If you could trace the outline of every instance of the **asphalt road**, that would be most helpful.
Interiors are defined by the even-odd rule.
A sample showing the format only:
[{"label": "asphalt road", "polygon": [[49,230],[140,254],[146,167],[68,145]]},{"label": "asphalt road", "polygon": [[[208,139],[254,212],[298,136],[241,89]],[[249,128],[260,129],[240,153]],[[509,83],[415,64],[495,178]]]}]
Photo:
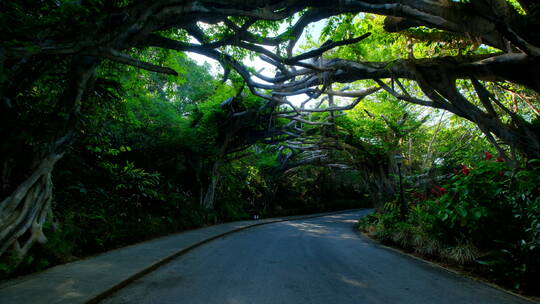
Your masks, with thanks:
[{"label": "asphalt road", "polygon": [[356,211],[313,219],[292,221],[265,225],[232,234],[199,247],[134,282],[102,302],[107,304],[130,303],[182,304],[199,303],[203,304],[222,303],[238,304],[255,303],[315,303],[319,304],[342,303],[368,304],[377,303],[412,303],[417,304],[430,303],[519,304],[532,303],[472,280],[464,278],[431,265],[378,246],[357,234],[353,227],[359,217],[368,211]]}]

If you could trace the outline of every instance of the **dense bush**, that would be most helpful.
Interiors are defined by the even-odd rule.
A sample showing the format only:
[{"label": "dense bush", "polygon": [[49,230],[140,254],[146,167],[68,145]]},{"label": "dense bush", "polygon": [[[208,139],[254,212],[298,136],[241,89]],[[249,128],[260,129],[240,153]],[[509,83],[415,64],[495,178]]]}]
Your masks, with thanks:
[{"label": "dense bush", "polygon": [[[399,212],[395,202],[387,203],[385,212],[372,215],[360,222],[361,228],[383,242],[393,243],[425,255],[452,261],[459,264],[467,264],[478,271],[514,288],[532,291],[537,287],[540,268],[540,176],[536,170],[513,170],[504,162],[488,159],[478,162],[474,168],[464,166],[448,179],[443,187],[434,186],[432,198],[411,203],[407,221],[400,221]],[[529,165],[533,166],[537,161],[531,161]]]}]

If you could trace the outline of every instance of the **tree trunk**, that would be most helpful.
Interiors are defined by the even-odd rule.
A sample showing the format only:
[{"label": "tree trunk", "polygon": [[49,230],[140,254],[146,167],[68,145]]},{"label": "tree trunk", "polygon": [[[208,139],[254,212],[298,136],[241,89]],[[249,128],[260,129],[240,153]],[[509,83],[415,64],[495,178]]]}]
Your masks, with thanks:
[{"label": "tree trunk", "polygon": [[11,195],[1,201],[0,208],[0,256],[4,254],[8,249],[12,249],[17,258],[23,257],[35,242],[41,243],[45,243],[47,240],[43,233],[43,225],[51,209],[52,195],[52,186],[51,176],[54,164],[64,155],[53,152],[43,160],[37,169],[25,180],[21,183]]},{"label": "tree trunk", "polygon": [[379,165],[376,172],[374,172],[375,183],[377,188],[377,192],[379,195],[379,204],[375,207],[383,209],[385,201],[386,203],[390,198],[394,196],[396,192],[395,187],[396,183],[389,178],[389,173],[385,170],[383,165]]},{"label": "tree trunk", "polygon": [[218,158],[213,165],[211,178],[203,203],[203,207],[209,209],[214,209],[214,204],[216,193],[220,178],[221,178],[221,174],[220,170],[226,156],[229,143],[232,135],[231,133],[226,133]]},{"label": "tree trunk", "polygon": [[[74,131],[79,119],[81,102],[89,81],[93,76],[98,63],[98,59],[87,57],[74,57],[69,72],[70,77],[66,84],[63,92],[58,98],[56,106],[59,112],[67,113],[67,117],[59,123],[55,123],[55,135],[49,143],[37,144],[23,140],[17,137],[11,138],[6,145],[11,149],[3,151],[2,176],[2,196],[0,206],[0,256],[5,255],[11,249],[16,258],[20,261],[24,257],[35,242],[44,243],[48,240],[43,233],[43,226],[51,210],[53,185],[51,177],[54,166],[62,157],[67,149],[68,145],[72,143]],[[17,127],[5,122],[0,127],[7,131],[15,132]],[[25,157],[29,155],[37,161],[30,161]]]},{"label": "tree trunk", "polygon": [[214,204],[216,193],[217,188],[221,175],[220,169],[222,162],[221,160],[217,160],[214,164],[212,171],[212,175],[210,183],[206,192],[206,194],[203,201],[203,207],[207,209],[212,209],[214,208]]}]

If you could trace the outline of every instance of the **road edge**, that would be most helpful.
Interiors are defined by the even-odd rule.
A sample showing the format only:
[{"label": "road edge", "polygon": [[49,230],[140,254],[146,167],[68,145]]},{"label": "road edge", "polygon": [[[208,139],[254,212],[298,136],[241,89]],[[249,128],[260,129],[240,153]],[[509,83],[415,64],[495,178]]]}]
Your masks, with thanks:
[{"label": "road edge", "polygon": [[357,209],[350,209],[331,212],[306,215],[302,215],[284,218],[280,218],[263,222],[256,222],[253,224],[231,230],[214,236],[197,242],[170,255],[157,261],[151,265],[132,275],[106,290],[98,294],[85,302],[85,304],[96,304],[120,290],[141,277],[152,272],[179,257],[186,254],[192,250],[219,238],[245,230],[260,226],[265,225],[289,221],[300,220],[322,217],[337,214],[365,210],[370,208],[361,208]]},{"label": "road edge", "polygon": [[442,265],[422,258],[410,253],[404,251],[398,248],[387,246],[368,236],[358,229],[356,225],[352,228],[361,238],[374,245],[381,248],[397,253],[401,255],[406,256],[420,262],[427,264],[432,267],[440,269],[458,276],[466,278],[490,287],[492,288],[522,299],[527,301],[533,304],[540,304],[540,301],[527,297],[509,290],[487,281],[485,281],[450,268],[445,267]]}]

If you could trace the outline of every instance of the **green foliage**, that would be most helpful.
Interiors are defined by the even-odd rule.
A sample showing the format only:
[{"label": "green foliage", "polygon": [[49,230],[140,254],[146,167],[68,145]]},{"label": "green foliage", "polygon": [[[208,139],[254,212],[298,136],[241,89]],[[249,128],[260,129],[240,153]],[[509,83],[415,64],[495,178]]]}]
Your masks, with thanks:
[{"label": "green foliage", "polygon": [[395,150],[401,138],[412,135],[412,131],[417,128],[422,123],[414,117],[408,120],[402,125],[395,124],[405,115],[410,116],[405,104],[393,102],[387,93],[382,92],[370,97],[363,103],[348,111],[346,116],[342,116],[337,119],[338,129],[344,131],[356,141],[367,143],[365,146],[372,155],[385,155],[391,151]]},{"label": "green foliage", "polygon": [[[319,43],[329,39],[336,41],[360,36],[368,32],[372,34],[368,38],[359,43],[342,47],[331,52],[328,52],[327,56],[353,60],[378,61],[390,61],[401,58],[408,58],[409,54],[417,58],[421,58],[437,56],[446,56],[464,54],[471,54],[492,53],[497,50],[480,45],[470,38],[444,31],[423,26],[410,28],[397,33],[389,33],[384,30],[384,16],[363,13],[358,15],[344,14],[328,18],[324,27],[321,31]],[[311,46],[317,43],[311,42]]]},{"label": "green foliage", "polygon": [[533,291],[535,276],[540,270],[540,205],[539,194],[540,176],[536,170],[522,169],[516,172],[510,169],[506,163],[489,159],[477,162],[474,167],[464,167],[450,178],[441,190],[438,198],[416,203],[410,211],[407,221],[403,222],[399,219],[399,213],[395,203],[388,203],[384,213],[377,213],[361,221],[360,227],[382,241],[396,244],[423,254],[451,260],[460,264],[475,262],[482,265],[480,272],[488,272],[501,283],[519,289]]},{"label": "green foliage", "polygon": [[[210,65],[200,66],[183,54],[156,48],[125,50],[135,59],[173,68],[179,76],[162,75],[104,60],[84,97],[78,131],[79,141],[60,162],[54,172],[54,216],[49,219],[45,228],[49,243],[37,247],[23,260],[8,259],[0,262],[0,272],[16,274],[44,269],[52,265],[161,235],[223,221],[247,219],[254,213],[266,215],[309,212],[343,208],[364,207],[395,195],[395,168],[393,157],[398,151],[409,159],[402,167],[407,185],[411,186],[428,173],[447,173],[454,164],[469,165],[468,174],[456,173],[428,197],[423,189],[413,189],[423,199],[413,202],[406,222],[401,220],[397,201],[386,203],[383,212],[369,216],[360,225],[380,240],[461,264],[480,263],[484,271],[506,280],[517,288],[531,288],[538,270],[540,229],[539,175],[537,170],[511,170],[506,163],[480,160],[478,156],[483,151],[495,152],[475,125],[437,111],[406,104],[381,91],[366,98],[345,116],[337,113],[336,126],[303,126],[306,134],[327,150],[328,158],[323,162],[287,168],[281,161],[291,149],[278,150],[275,146],[257,145],[245,147],[242,140],[250,136],[249,131],[264,131],[268,126],[268,110],[262,110],[264,101],[245,90],[243,80],[235,71],[229,76],[230,82],[222,83],[209,73]],[[118,9],[133,4],[131,0],[45,0],[41,1],[5,1],[0,4],[1,47],[18,46],[30,61],[25,64],[45,70],[13,99],[18,106],[17,115],[5,115],[7,129],[0,151],[14,153],[27,164],[37,145],[49,142],[70,118],[67,110],[58,108],[69,65],[67,57],[43,55],[47,60],[33,58],[39,47],[22,41],[46,41],[51,38],[79,35],[103,20],[94,19],[97,11],[113,18]],[[313,47],[329,40],[349,39],[370,32],[372,36],[359,43],[333,49],[323,56],[366,61],[388,61],[387,69],[398,59],[495,52],[470,38],[424,27],[415,27],[396,33],[386,33],[383,28],[384,17],[370,14],[342,14],[328,19],[317,42],[312,39],[303,48]],[[538,116],[525,101],[536,96],[531,90],[506,83],[483,83],[505,106],[518,113],[532,130],[540,131]],[[289,40],[293,17],[278,21],[259,20],[250,26],[251,33],[263,37],[275,34],[287,24],[289,31],[280,37]],[[234,37],[235,33],[221,23],[202,26],[210,42]],[[231,135],[228,131],[238,126],[230,117],[232,111],[257,112],[240,133]],[[215,210],[206,210],[200,206],[210,181],[218,179]],[[254,56],[253,52],[227,45],[222,50],[239,60]],[[180,41],[190,41],[186,30],[166,29],[158,34]],[[459,80],[459,92],[480,105],[469,81]],[[420,96],[421,89],[411,81],[402,80],[411,96]],[[0,66],[0,85],[10,80],[12,71]],[[311,113],[310,120],[322,122],[329,119],[330,113]],[[373,80],[350,84],[355,90],[375,85]],[[229,17],[239,27],[252,20],[247,17]],[[539,23],[533,15],[523,19],[532,29]],[[511,117],[497,108],[501,121],[509,122]],[[274,119],[277,128],[289,123],[288,119]],[[524,13],[516,0],[508,1],[520,13]],[[26,171],[14,168],[18,178],[22,180]],[[222,102],[235,95],[231,105],[221,107]],[[15,183],[1,190],[8,193]],[[343,169],[327,167],[336,164]],[[49,29],[36,32],[36,27]],[[215,173],[216,163],[221,165]]]},{"label": "green foliage", "polygon": [[[5,273],[17,274],[39,270],[45,267],[152,237],[216,222],[217,216],[199,206],[199,185],[206,183],[212,163],[216,157],[221,141],[225,113],[218,104],[236,93],[232,87],[225,85],[215,86],[218,82],[203,68],[196,65],[185,57],[173,57],[168,53],[158,53],[150,51],[133,54],[141,58],[152,56],[153,60],[175,62],[179,71],[191,71],[183,76],[172,79],[109,63],[103,65],[100,69],[94,86],[95,94],[83,105],[78,144],[57,164],[54,174],[55,193],[54,216],[47,223],[46,232],[49,242],[44,246],[35,246],[24,261],[2,261],[1,267]],[[41,99],[42,106],[43,119],[50,119],[47,99]],[[43,86],[38,97],[59,94]],[[241,205],[234,204],[230,208],[242,212]],[[186,81],[201,82],[199,86],[193,86]],[[37,113],[34,109],[27,114],[31,117]],[[239,218],[225,216],[219,220]],[[12,268],[14,264],[19,264],[17,269]],[[32,132],[32,137],[40,133]]]}]

